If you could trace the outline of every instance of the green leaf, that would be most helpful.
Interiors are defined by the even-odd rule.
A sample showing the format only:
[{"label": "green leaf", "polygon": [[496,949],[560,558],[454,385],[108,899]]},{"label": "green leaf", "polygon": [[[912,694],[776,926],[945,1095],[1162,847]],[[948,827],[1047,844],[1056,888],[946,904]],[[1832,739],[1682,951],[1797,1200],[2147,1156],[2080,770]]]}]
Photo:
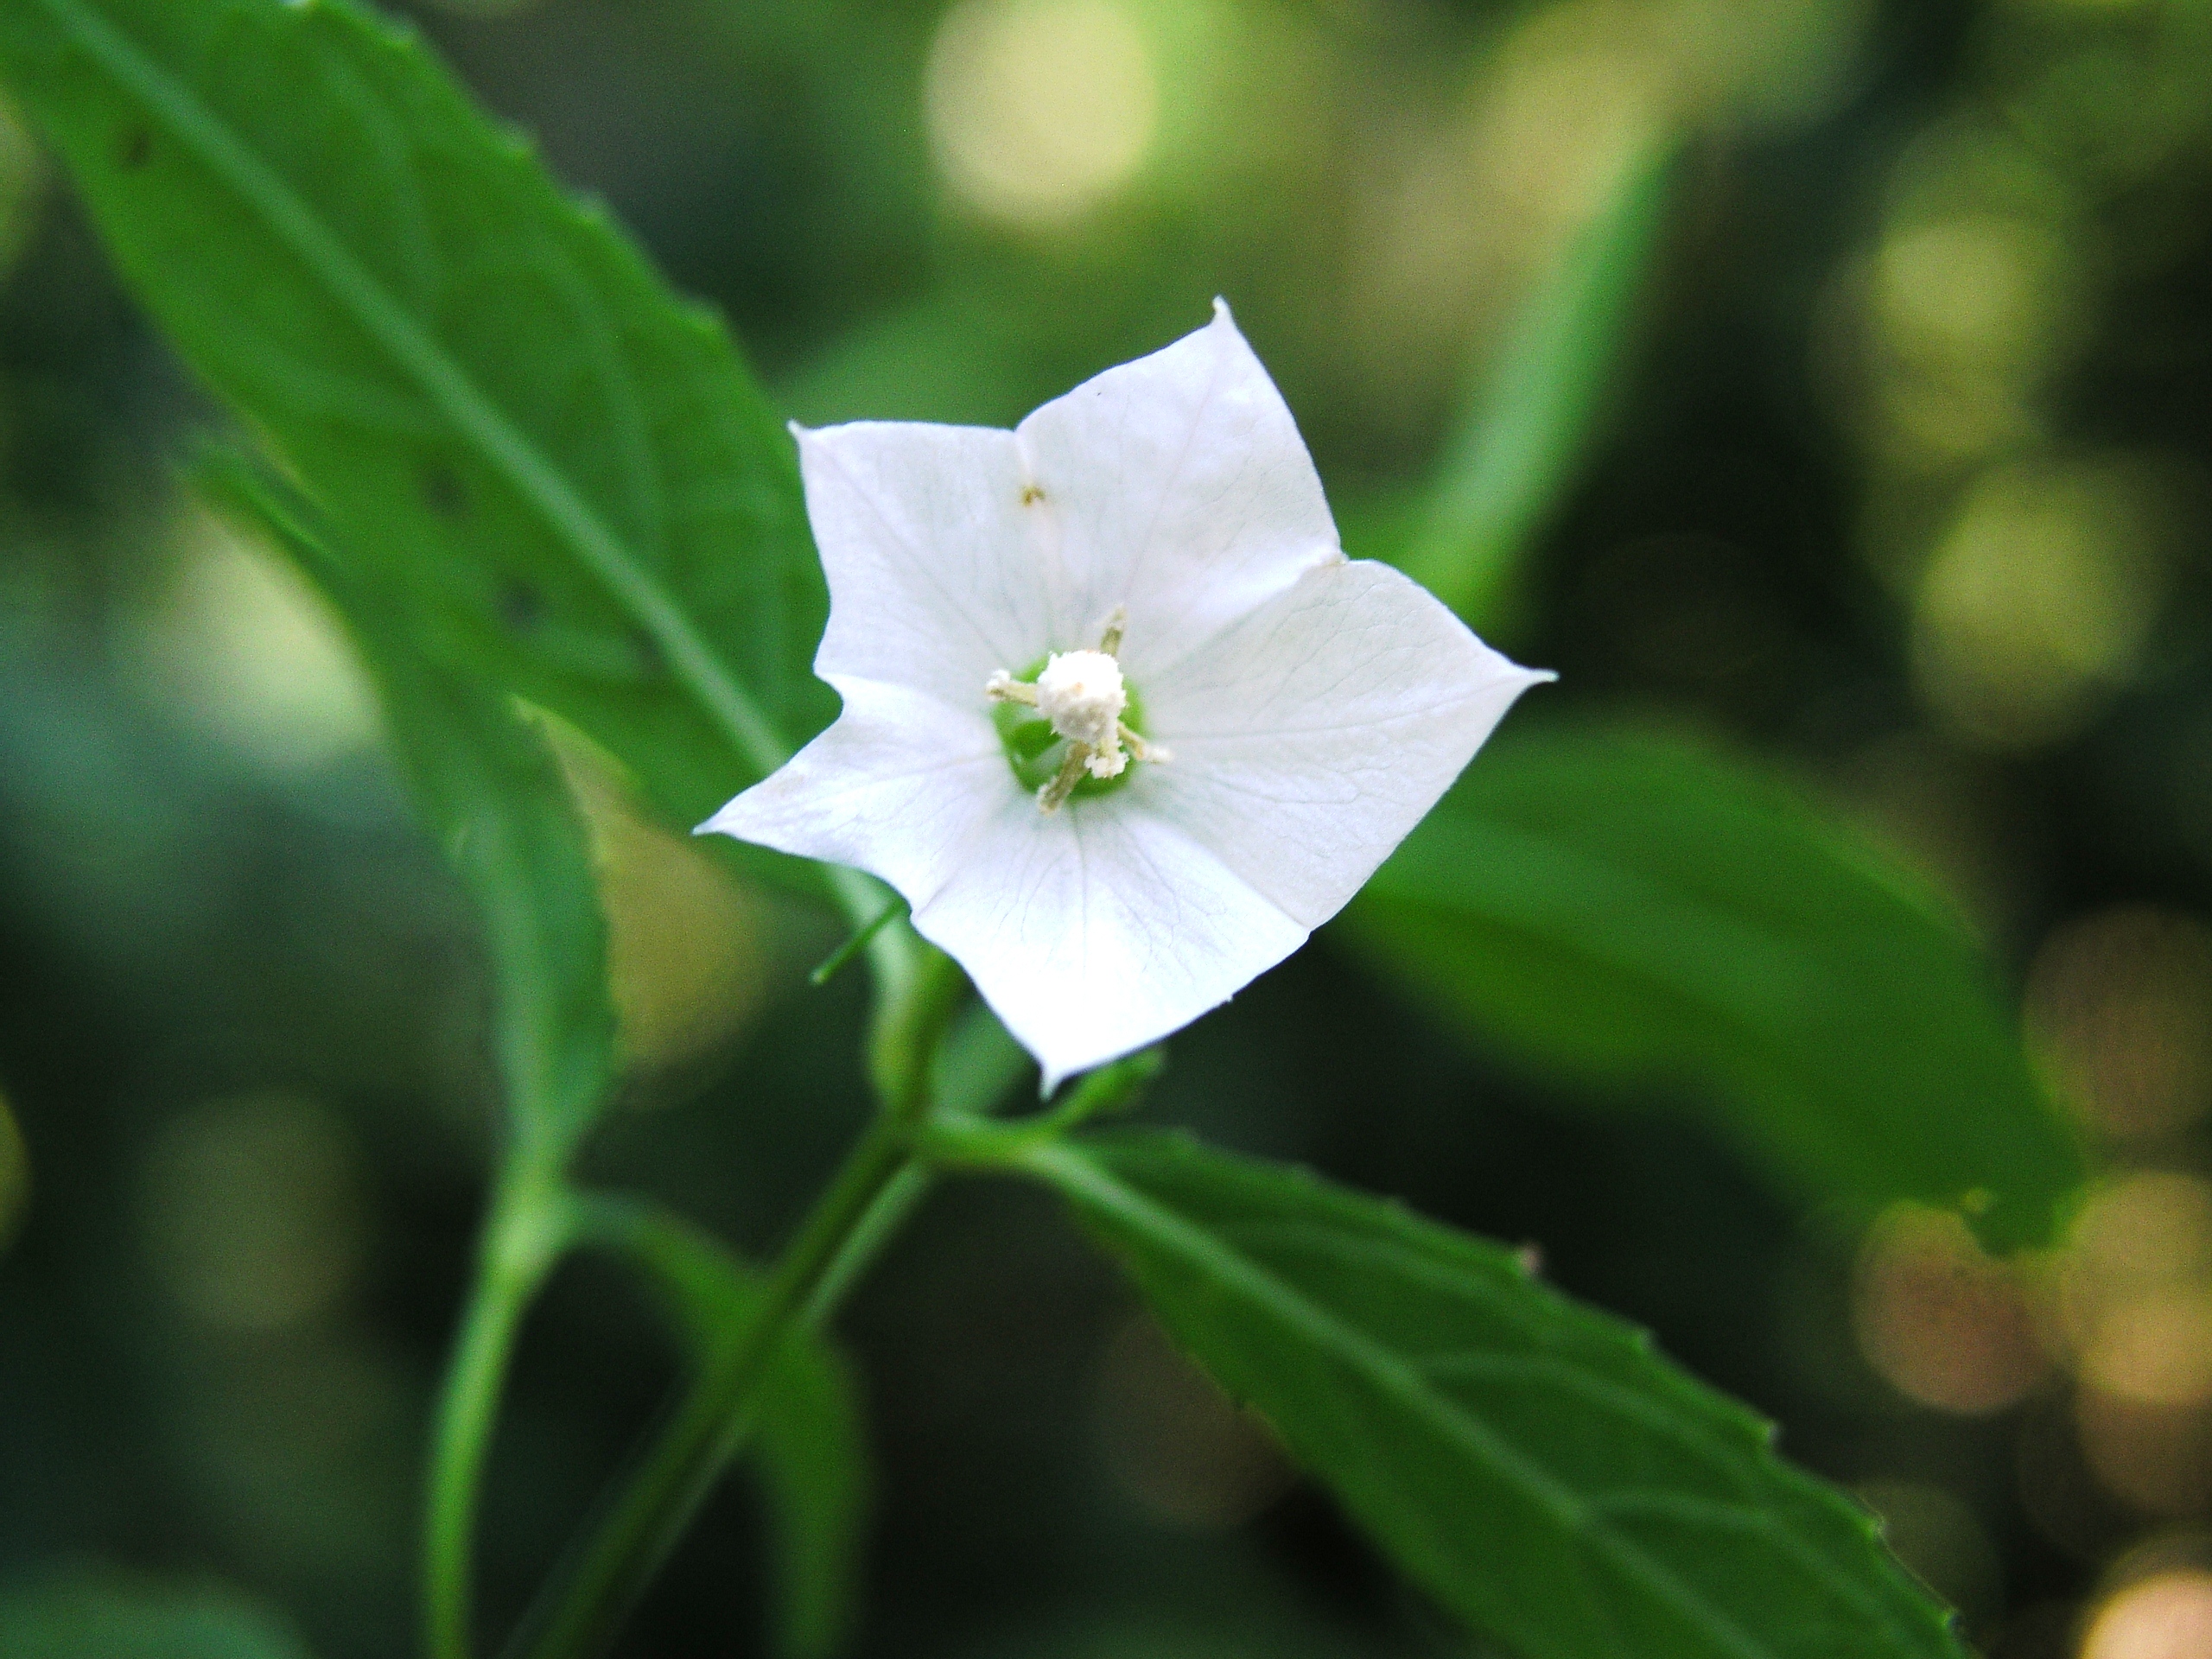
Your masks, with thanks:
[{"label": "green leaf", "polygon": [[1305,1175],[1154,1132],[1029,1147],[1015,1160],[1056,1186],[1131,1274],[1164,1325],[1227,1390],[1266,1416],[1298,1462],[1326,1483],[1377,1542],[1442,1604],[1528,1659],[1963,1659],[1945,1614],[1882,1549],[1872,1516],[1775,1454],[1768,1426],[1656,1355],[1644,1334],[1534,1282],[1516,1254]]},{"label": "green leaf", "polygon": [[195,474],[203,490],[265,536],[326,594],[346,626],[379,695],[387,738],[433,829],[484,918],[496,989],[495,1039],[519,1158],[561,1166],[608,1096],[617,1070],[615,1018],[607,986],[607,947],[589,837],[545,739],[505,696],[411,650],[403,611],[378,584],[375,567],[357,567],[339,556],[312,506],[242,460],[216,454],[205,459]]},{"label": "green leaf", "polygon": [[308,1650],[295,1633],[276,1617],[228,1588],[207,1584],[174,1585],[116,1573],[82,1571],[0,1592],[0,1648],[10,1659],[307,1659]]},{"label": "green leaf", "polygon": [[[871,1466],[857,1389],[842,1357],[817,1331],[798,1324],[791,1327],[758,1404],[746,1453],[760,1469],[777,1536],[778,1597],[777,1651],[785,1659],[823,1659],[847,1646],[859,1601],[859,1572],[871,1501]],[[585,1237],[628,1255],[652,1273],[702,1366],[720,1349],[744,1338],[761,1304],[759,1279],[711,1236],[653,1206],[629,1199],[595,1195],[577,1199]]]},{"label": "green leaf", "polygon": [[62,155],[124,275],[193,366],[249,419],[330,518],[346,551],[389,575],[412,645],[559,713],[624,760],[662,814],[686,827],[773,766],[835,710],[807,666],[826,612],[789,442],[716,321],[671,299],[643,257],[598,212],[562,196],[519,139],[490,125],[415,37],[344,0],[0,0],[0,75]]},{"label": "green leaf", "polygon": [[1660,245],[1678,168],[1679,140],[1664,135],[1624,165],[1609,196],[1530,295],[1454,427],[1396,562],[1478,628],[1495,627],[1537,535],[1562,499],[1587,451],[1618,365],[1634,306]]},{"label": "green leaf", "polygon": [[1976,949],[1961,930],[1899,874],[1819,817],[1802,800],[1713,750],[1660,734],[1591,729],[1520,737],[1486,751],[1374,879],[1341,925],[1351,939],[1477,1039],[1574,1084],[1697,1103],[1797,1196],[1869,1209],[1903,1198],[1966,1210],[1999,1246],[2043,1242],[2082,1172],[2075,1144],[2038,1083]]}]

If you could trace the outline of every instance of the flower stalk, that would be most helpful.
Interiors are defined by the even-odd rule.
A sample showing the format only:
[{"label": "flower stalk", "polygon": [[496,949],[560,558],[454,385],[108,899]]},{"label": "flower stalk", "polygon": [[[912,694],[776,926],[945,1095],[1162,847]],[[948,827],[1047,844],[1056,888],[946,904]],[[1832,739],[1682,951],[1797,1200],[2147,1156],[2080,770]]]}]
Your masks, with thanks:
[{"label": "flower stalk", "polygon": [[558,1569],[507,1649],[513,1659],[585,1659],[603,1651],[718,1478],[750,1435],[760,1394],[782,1344],[792,1332],[824,1320],[920,1198],[927,1177],[915,1164],[920,1129],[931,1103],[929,1080],[935,1055],[963,982],[950,961],[899,925],[879,931],[868,949],[878,978],[879,1001],[868,1045],[870,1071],[879,1100],[877,1113],[772,1269],[755,1317],[707,1359],[623,1483]]},{"label": "flower stalk", "polygon": [[473,1649],[474,1537],[484,1470],[516,1341],[524,1315],[571,1238],[570,1209],[557,1173],[534,1159],[517,1159],[499,1183],[485,1224],[474,1274],[454,1353],[446,1374],[433,1429],[424,1533],[425,1617],[430,1659],[467,1659]]},{"label": "flower stalk", "polygon": [[830,1310],[816,1295],[834,1274],[849,1284],[855,1269],[843,1261],[880,1197],[897,1182],[913,1158],[913,1126],[888,1111],[878,1114],[774,1268],[756,1318],[702,1368],[623,1484],[556,1573],[508,1650],[518,1659],[588,1659],[606,1648],[728,1462],[748,1437],[760,1394],[782,1342],[802,1319],[820,1319]]}]

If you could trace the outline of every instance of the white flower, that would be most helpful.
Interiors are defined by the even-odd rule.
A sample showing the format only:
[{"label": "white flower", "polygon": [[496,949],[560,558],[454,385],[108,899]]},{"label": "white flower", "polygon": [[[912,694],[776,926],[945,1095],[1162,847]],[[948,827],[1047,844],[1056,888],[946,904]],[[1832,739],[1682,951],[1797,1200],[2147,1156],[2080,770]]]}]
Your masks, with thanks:
[{"label": "white flower", "polygon": [[783,768],[731,802],[702,829],[872,872],[906,896],[917,930],[957,959],[1052,1084],[1177,1030],[1284,958],[1345,903],[1452,781],[1519,692],[1546,677],[1493,652],[1426,591],[1386,565],[1344,559],[1311,460],[1281,397],[1219,302],[1212,323],[1154,355],[1103,373],[1007,430],[869,422],[798,434],[808,506],[832,601],[815,669],[843,698],[842,716]]}]

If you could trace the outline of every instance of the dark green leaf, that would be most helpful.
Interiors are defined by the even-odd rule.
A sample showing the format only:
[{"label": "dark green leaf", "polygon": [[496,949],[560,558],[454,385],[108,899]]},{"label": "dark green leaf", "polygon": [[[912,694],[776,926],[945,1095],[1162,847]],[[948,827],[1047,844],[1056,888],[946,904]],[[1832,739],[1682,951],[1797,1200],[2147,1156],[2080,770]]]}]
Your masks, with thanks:
[{"label": "dark green leaf", "polygon": [[1575,477],[1616,372],[1634,305],[1658,248],[1675,180],[1678,140],[1663,137],[1623,167],[1610,195],[1529,296],[1448,440],[1398,560],[1406,570],[1479,628],[1494,627],[1526,556]]},{"label": "dark green leaf", "polygon": [[0,1593],[0,1653],[7,1659],[306,1659],[307,1649],[283,1621],[238,1593],[214,1585],[169,1585],[118,1573],[82,1571]]},{"label": "dark green leaf", "polygon": [[1295,1172],[1211,1152],[1179,1136],[1144,1133],[1031,1147],[1018,1160],[1057,1186],[1131,1273],[1162,1322],[1231,1395],[1262,1413],[1300,1464],[1327,1483],[1378,1542],[1440,1601],[1527,1659],[1962,1659],[1946,1616],[1885,1553],[1868,1514],[1775,1455],[1768,1426],[1657,1356],[1643,1334],[1535,1283],[1515,1254]]},{"label": "dark green leaf", "polygon": [[615,1072],[615,1021],[607,982],[607,949],[588,835],[545,740],[506,696],[430,660],[409,647],[403,613],[366,568],[337,556],[312,507],[242,461],[214,456],[198,469],[202,488],[262,531],[326,594],[346,626],[379,694],[388,739],[443,848],[478,905],[486,929],[497,995],[496,1041],[519,1155],[561,1163],[607,1097]]},{"label": "dark green leaf", "polygon": [[[818,1659],[842,1649],[852,1630],[873,1481],[858,1393],[842,1357],[817,1332],[803,1325],[791,1326],[757,1408],[747,1452],[762,1475],[778,1538],[778,1650],[788,1659]],[[757,1278],[712,1236],[654,1207],[626,1199],[596,1196],[581,1199],[587,1236],[626,1253],[652,1272],[701,1362],[722,1346],[741,1340],[760,1304]]]},{"label": "dark green leaf", "polygon": [[1973,944],[1930,900],[1794,797],[1715,752],[1659,734],[1590,731],[1524,736],[1486,751],[1346,912],[1348,936],[1477,1038],[1580,1084],[1662,1086],[1656,1096],[1700,1100],[1796,1195],[1869,1208],[1904,1198],[1967,1210],[1998,1244],[2041,1242],[2082,1172],[2075,1144],[2037,1081]]},{"label": "dark green leaf", "polygon": [[492,128],[415,38],[344,0],[0,0],[0,73],[63,156],[123,271],[192,365],[249,418],[331,518],[348,556],[374,562],[404,607],[410,643],[559,712],[622,759],[668,818],[688,827],[824,722],[835,703],[807,670],[826,607],[788,442],[716,322],[671,299],[639,253],[598,213],[560,195],[521,141]]}]

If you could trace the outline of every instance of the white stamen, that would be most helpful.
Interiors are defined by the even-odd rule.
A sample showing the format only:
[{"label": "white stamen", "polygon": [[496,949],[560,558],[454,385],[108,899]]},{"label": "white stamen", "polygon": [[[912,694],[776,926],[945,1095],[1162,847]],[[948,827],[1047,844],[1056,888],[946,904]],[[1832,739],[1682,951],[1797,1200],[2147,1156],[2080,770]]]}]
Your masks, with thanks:
[{"label": "white stamen", "polygon": [[1119,725],[1119,736],[1131,755],[1141,761],[1164,765],[1173,760],[1173,753],[1166,746],[1147,741],[1125,722]]},{"label": "white stamen", "polygon": [[1033,685],[1017,680],[1004,669],[994,672],[986,683],[985,694],[988,700],[995,702],[1012,701],[1035,707],[1038,701],[1038,694]]}]

